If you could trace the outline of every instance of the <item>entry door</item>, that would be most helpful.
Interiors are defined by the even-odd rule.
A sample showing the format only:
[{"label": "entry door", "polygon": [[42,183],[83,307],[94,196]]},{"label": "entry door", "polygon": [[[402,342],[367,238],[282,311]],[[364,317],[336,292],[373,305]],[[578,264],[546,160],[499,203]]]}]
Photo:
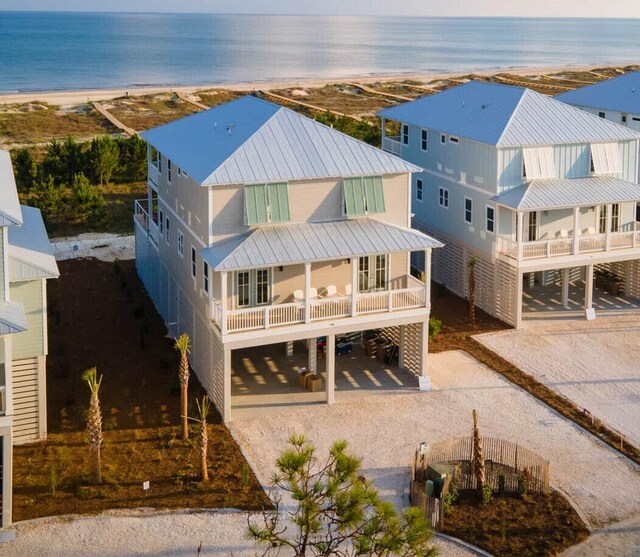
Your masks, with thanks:
[{"label": "entry door", "polygon": [[527,241],[531,242],[537,240],[538,236],[538,223],[537,212],[529,212],[528,214]]},{"label": "entry door", "polygon": [[388,259],[386,254],[381,254],[372,256],[360,257],[359,259],[358,292],[366,292],[380,290],[384,290],[387,288],[388,266]]},{"label": "entry door", "polygon": [[239,271],[235,273],[235,308],[252,307],[271,303],[271,276],[270,269],[253,269],[255,270]]}]

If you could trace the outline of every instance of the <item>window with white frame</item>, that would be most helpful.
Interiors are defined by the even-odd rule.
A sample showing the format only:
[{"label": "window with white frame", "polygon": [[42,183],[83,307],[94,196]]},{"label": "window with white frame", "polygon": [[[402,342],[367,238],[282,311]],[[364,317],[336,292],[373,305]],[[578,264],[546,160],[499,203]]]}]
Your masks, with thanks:
[{"label": "window with white frame", "polygon": [[464,200],[464,221],[467,223],[471,224],[473,219],[473,202],[471,198],[465,197]]},{"label": "window with white frame", "polygon": [[164,221],[163,215],[163,211],[161,210],[159,210],[159,217],[158,221],[159,227],[159,234],[162,238],[163,232],[163,225],[164,227],[163,219]]},{"label": "window with white frame", "polygon": [[252,184],[244,185],[245,217],[246,224],[250,226],[273,223],[282,223],[290,221],[290,213],[288,193],[288,184],[284,183]]},{"label": "window with white frame", "polygon": [[209,266],[207,262],[203,260],[203,288],[206,293],[210,292],[209,291]]},{"label": "window with white frame", "polygon": [[408,145],[409,141],[409,129],[408,125],[404,124],[402,124],[402,142],[404,145]]},{"label": "window with white frame", "polygon": [[240,271],[235,273],[235,303],[237,308],[265,305],[271,303],[271,274],[268,268]]},{"label": "window with white frame", "polygon": [[192,244],[191,249],[191,273],[193,278],[195,279],[197,274],[196,255],[196,250],[194,246]]},{"label": "window with white frame", "polygon": [[386,289],[388,280],[388,258],[386,254],[375,255],[359,257],[358,264],[358,292],[366,292]]},{"label": "window with white frame", "polygon": [[604,119],[606,116],[605,112],[600,111],[598,114],[599,117]]},{"label": "window with white frame", "polygon": [[177,250],[178,254],[182,257],[184,256],[184,237],[182,231],[178,228],[177,235]]},{"label": "window with white frame", "polygon": [[544,178],[552,178],[556,176],[556,171],[553,147],[547,146],[545,147],[523,148],[522,153],[523,163],[522,174],[523,180],[528,180]]},{"label": "window with white frame", "polygon": [[416,200],[421,202],[423,199],[423,180],[418,178],[416,181]]},{"label": "window with white frame", "polygon": [[460,139],[454,136],[450,136],[449,138],[449,142],[454,144],[458,144]]},{"label": "window with white frame", "polygon": [[166,242],[169,246],[170,244],[170,218],[167,216],[165,220],[165,232]]},{"label": "window with white frame", "polygon": [[167,180],[170,185],[172,181],[172,165],[171,160],[167,159]]},{"label": "window with white frame", "polygon": [[428,149],[428,130],[426,129],[421,129],[421,150],[425,153]]},{"label": "window with white frame", "polygon": [[446,142],[446,136],[445,134],[441,134],[440,136],[440,140],[441,144],[445,144]]},{"label": "window with white frame", "polygon": [[381,176],[370,176],[366,177],[343,178],[343,214],[350,217],[385,212],[385,206],[383,180]]},{"label": "window with white frame", "polygon": [[441,187],[439,189],[439,205],[444,208],[448,208],[449,206],[449,190],[445,188]]},{"label": "window with white frame", "polygon": [[486,231],[493,234],[495,230],[495,206],[486,205]]},{"label": "window with white frame", "polygon": [[619,148],[617,143],[598,143],[590,145],[591,151],[590,169],[593,174],[613,174],[622,172],[622,165]]},{"label": "window with white frame", "polygon": [[180,167],[177,167],[177,173],[178,177],[181,177],[182,175],[182,171]]}]

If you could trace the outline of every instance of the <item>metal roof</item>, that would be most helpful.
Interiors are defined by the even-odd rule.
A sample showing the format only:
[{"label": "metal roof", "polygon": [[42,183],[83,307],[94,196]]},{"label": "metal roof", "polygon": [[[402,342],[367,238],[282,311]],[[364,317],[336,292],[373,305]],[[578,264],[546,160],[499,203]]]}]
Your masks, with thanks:
[{"label": "metal roof", "polygon": [[0,150],[0,226],[20,225],[22,222],[22,218],[12,166],[9,152],[4,150]]},{"label": "metal roof", "polygon": [[27,324],[25,312],[22,304],[9,301],[0,301],[0,335],[17,333],[27,331]]},{"label": "metal roof", "polygon": [[634,114],[640,114],[640,72],[631,72],[615,78],[609,79],[555,96],[557,100],[570,104],[583,107],[596,108]]},{"label": "metal roof", "polygon": [[296,224],[265,226],[235,237],[217,243],[200,251],[204,260],[216,271],[245,269],[284,265],[299,264],[310,261],[327,261],[373,254],[399,252],[441,247],[442,243],[416,230],[400,227],[368,218],[360,218]]},{"label": "metal roof", "polygon": [[142,137],[180,168],[184,170],[199,183],[206,186],[230,184],[267,182],[417,172],[421,169],[396,157],[281,106],[250,96],[246,96],[239,99],[144,132]]},{"label": "metal roof", "polygon": [[491,199],[497,203],[518,210],[539,210],[576,207],[577,206],[591,206],[608,203],[640,201],[640,185],[607,176],[591,176],[593,177],[566,179],[545,179],[533,180],[527,184],[507,191]]},{"label": "metal roof", "polygon": [[525,88],[473,81],[445,91],[386,109],[377,114],[382,117],[392,119],[403,123],[436,130],[498,147],[615,141],[630,139],[640,139],[640,133],[631,130]]},{"label": "metal roof", "polygon": [[59,272],[40,211],[34,207],[22,206],[23,225],[19,228],[11,229],[8,234],[9,254],[9,280],[13,282],[46,278],[55,278],[59,276]]}]

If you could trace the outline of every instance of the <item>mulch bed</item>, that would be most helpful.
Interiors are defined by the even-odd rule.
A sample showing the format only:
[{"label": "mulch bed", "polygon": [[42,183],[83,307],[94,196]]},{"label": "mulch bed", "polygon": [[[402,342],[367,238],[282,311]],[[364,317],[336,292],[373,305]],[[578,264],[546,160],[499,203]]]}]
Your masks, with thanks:
[{"label": "mulch bed", "polygon": [[[136,275],[133,260],[111,263],[88,259],[59,262],[61,278],[49,282],[49,353],[47,365],[47,402],[49,435],[47,441],[14,448],[14,521],[43,516],[142,506],[164,508],[222,508],[259,509],[270,504],[239,448],[213,407],[209,417],[209,464],[211,481],[206,484],[199,482],[199,464],[195,428],[189,441],[181,441],[179,424],[180,408],[177,354],[162,322]],[[100,396],[105,430],[102,458],[104,483],[96,487],[89,482],[89,451],[84,439],[85,416],[89,399],[89,388],[81,379],[82,371],[95,365],[104,378]],[[190,383],[191,416],[195,416],[195,399],[205,393],[193,374]],[[150,490],[144,492],[141,483],[150,480]]]}]

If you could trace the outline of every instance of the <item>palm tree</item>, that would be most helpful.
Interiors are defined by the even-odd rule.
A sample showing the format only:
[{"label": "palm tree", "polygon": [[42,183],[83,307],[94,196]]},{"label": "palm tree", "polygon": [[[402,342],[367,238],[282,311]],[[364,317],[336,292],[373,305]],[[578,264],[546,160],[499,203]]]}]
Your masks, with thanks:
[{"label": "palm tree", "polygon": [[201,476],[203,483],[209,480],[207,461],[208,441],[207,418],[210,407],[210,401],[206,394],[202,399],[202,404],[198,399],[196,401],[199,419],[197,420],[200,424],[199,441]]},{"label": "palm tree", "polygon": [[85,371],[82,376],[82,379],[87,382],[91,392],[90,403],[87,418],[87,441],[91,449],[93,465],[93,476],[96,483],[102,483],[101,468],[101,457],[100,452],[103,439],[102,424],[102,419],[99,398],[99,391],[102,381],[103,376],[97,377],[97,369],[94,367]]},{"label": "palm tree", "polygon": [[189,436],[188,425],[188,418],[187,414],[188,398],[189,364],[187,356],[190,350],[190,340],[187,333],[183,333],[175,340],[175,349],[180,352],[179,376],[181,387],[181,409],[182,431],[182,436],[184,440],[187,440]]},{"label": "palm tree", "polygon": [[472,256],[467,264],[468,268],[468,292],[469,314],[470,320],[473,326],[475,326],[475,267],[477,263],[477,260],[475,256]]},{"label": "palm tree", "polygon": [[478,493],[481,499],[483,498],[485,485],[486,481],[485,476],[485,464],[483,454],[482,440],[479,433],[476,409],[472,410],[473,422],[473,468],[476,479]]}]

